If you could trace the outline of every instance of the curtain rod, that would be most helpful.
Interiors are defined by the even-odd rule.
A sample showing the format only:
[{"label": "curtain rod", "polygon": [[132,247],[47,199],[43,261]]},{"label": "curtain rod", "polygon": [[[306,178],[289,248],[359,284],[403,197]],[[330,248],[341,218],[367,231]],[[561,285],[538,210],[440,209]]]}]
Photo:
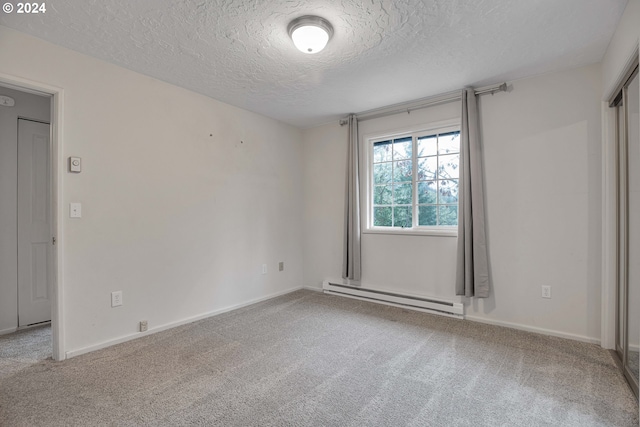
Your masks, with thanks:
[{"label": "curtain rod", "polygon": [[[387,116],[405,112],[408,113],[415,110],[456,101],[460,100],[462,95],[462,91],[459,90],[404,103],[396,104],[391,106],[370,110],[356,114],[357,121],[363,121]],[[479,95],[489,93],[493,94],[497,92],[508,91],[507,83],[506,82],[499,85],[489,86],[476,89],[474,94]],[[338,123],[342,126],[348,123],[348,119],[344,118]]]}]

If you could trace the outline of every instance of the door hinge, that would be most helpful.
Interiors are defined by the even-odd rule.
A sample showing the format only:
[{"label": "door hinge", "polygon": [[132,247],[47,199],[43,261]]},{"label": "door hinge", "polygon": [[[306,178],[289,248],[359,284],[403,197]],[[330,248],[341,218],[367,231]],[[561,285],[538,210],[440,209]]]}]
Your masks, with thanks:
[{"label": "door hinge", "polygon": [[56,240],[55,236],[53,237],[52,238],[52,244],[55,245],[56,244]]}]

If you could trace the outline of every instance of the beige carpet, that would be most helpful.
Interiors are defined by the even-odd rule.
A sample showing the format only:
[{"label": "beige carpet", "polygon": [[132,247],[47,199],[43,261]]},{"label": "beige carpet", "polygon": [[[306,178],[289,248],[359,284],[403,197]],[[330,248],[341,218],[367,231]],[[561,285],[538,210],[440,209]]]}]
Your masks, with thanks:
[{"label": "beige carpet", "polygon": [[[19,371],[27,368],[40,361],[51,358],[52,352],[52,345],[51,328],[50,324],[44,324],[39,326],[23,330],[10,334],[4,335],[0,335],[0,384],[4,383],[4,378],[14,375]],[[0,425],[2,425],[2,421],[0,417]]]},{"label": "beige carpet", "polygon": [[598,346],[399,309],[307,291],[300,291],[269,301],[58,363],[46,359],[0,380],[0,423],[4,426],[74,425],[163,426],[187,425],[228,426],[638,426],[638,405],[608,352]]}]

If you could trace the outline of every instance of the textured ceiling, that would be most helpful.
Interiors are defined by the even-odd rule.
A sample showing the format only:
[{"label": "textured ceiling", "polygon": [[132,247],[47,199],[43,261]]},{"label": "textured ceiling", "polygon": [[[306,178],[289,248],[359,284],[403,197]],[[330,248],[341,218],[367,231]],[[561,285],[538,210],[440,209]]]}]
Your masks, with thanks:
[{"label": "textured ceiling", "polygon": [[[628,0],[245,0],[56,0],[48,2],[46,14],[32,15],[0,14],[0,23],[49,41],[299,127],[308,127],[334,120],[350,112],[358,112],[450,91],[469,85],[478,86],[600,62]],[[335,33],[325,50],[315,55],[301,54],[287,36],[287,25],[292,19],[305,14],[321,15],[332,23]]]}]

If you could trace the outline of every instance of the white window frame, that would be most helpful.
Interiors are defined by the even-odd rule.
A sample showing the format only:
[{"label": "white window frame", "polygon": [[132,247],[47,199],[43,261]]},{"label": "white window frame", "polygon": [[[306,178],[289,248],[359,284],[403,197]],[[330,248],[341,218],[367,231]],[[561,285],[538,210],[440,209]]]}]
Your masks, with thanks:
[{"label": "white window frame", "polygon": [[[366,162],[364,166],[365,180],[365,193],[364,197],[365,217],[363,233],[378,234],[411,235],[423,235],[453,237],[457,237],[457,226],[416,226],[409,228],[373,226],[373,219],[373,147],[374,143],[386,140],[407,137],[417,138],[438,133],[444,133],[456,131],[460,131],[460,120],[446,120],[399,130],[375,133],[363,135],[362,140]],[[416,201],[417,191],[416,178],[417,159],[415,150],[412,150],[413,170],[412,178],[413,198],[412,208],[413,212],[413,218],[417,218],[417,205]]]}]

